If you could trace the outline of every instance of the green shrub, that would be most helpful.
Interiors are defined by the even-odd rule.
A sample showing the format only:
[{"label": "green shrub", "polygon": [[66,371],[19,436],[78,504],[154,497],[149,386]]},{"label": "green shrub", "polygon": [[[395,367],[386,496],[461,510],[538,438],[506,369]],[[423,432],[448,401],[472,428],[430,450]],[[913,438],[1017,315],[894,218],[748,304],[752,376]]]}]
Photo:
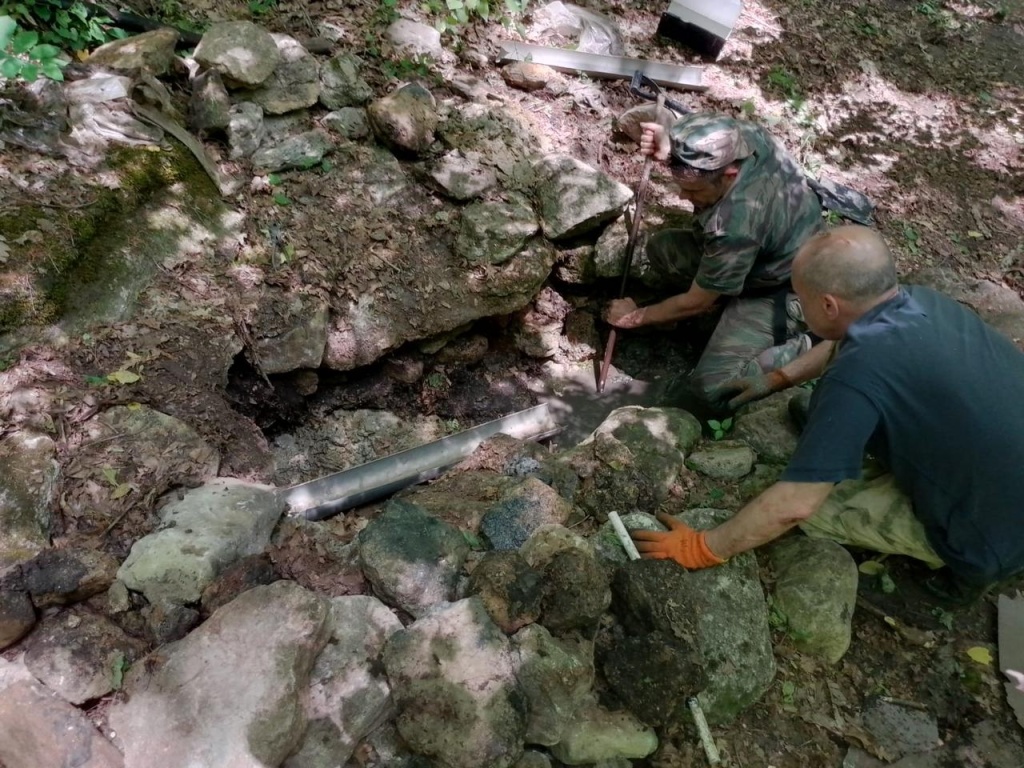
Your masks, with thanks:
[{"label": "green shrub", "polygon": [[33,30],[22,30],[16,20],[9,15],[0,16],[0,76],[9,79],[22,79],[28,82],[34,82],[40,75],[58,81],[63,80],[62,67],[67,64],[57,58],[60,54],[60,49],[53,45],[40,42],[40,34]]}]

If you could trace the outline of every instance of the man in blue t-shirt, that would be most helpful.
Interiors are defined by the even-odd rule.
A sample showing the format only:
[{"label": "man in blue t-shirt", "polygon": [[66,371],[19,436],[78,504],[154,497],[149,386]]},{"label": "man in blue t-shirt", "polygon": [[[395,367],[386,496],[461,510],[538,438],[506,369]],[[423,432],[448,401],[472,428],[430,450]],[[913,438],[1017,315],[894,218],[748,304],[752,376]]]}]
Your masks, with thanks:
[{"label": "man in blue t-shirt", "polygon": [[[944,593],[953,601],[968,602],[994,584],[1024,570],[1024,353],[957,302],[923,287],[899,287],[892,256],[879,234],[865,227],[845,226],[820,234],[802,247],[794,262],[793,283],[811,331],[826,340],[778,371],[734,384],[740,402],[820,376],[800,443],[781,479],[723,525],[699,533],[664,515],[669,532],[633,532],[645,557],[673,559],[689,568],[709,567],[772,540],[798,524],[810,535],[826,536],[848,544],[914,556],[933,565],[949,567]],[[891,473],[864,478],[863,463],[866,450]]]}]

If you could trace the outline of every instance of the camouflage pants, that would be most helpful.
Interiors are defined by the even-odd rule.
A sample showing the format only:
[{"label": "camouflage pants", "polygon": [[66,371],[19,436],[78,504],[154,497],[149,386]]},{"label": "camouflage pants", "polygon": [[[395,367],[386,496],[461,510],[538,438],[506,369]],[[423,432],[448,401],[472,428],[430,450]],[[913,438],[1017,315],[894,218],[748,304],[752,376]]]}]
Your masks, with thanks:
[{"label": "camouflage pants", "polygon": [[[779,346],[774,343],[774,321],[775,301],[774,297],[752,298],[729,298],[714,331],[690,378],[690,389],[702,400],[718,407],[728,393],[723,392],[722,385],[734,379],[766,373],[786,365],[806,349],[806,341],[798,336],[807,330],[798,298],[792,292],[787,298],[787,341]],[[645,281],[678,294],[688,290],[697,272],[702,251],[692,231],[684,229],[663,229],[651,235],[645,249],[649,273]]]},{"label": "camouflage pants", "polygon": [[903,555],[918,559],[935,568],[941,567],[944,563],[929,544],[922,525],[913,513],[910,499],[898,489],[891,474],[885,473],[867,479],[849,480],[837,484],[820,509],[799,526],[810,537],[830,539],[842,544],[884,553]]}]

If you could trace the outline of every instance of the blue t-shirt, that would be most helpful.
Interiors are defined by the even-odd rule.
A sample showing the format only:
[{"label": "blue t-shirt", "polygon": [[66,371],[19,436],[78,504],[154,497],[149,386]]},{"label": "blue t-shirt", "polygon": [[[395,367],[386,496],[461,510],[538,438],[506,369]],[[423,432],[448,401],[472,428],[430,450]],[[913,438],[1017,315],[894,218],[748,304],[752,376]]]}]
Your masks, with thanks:
[{"label": "blue t-shirt", "polygon": [[928,288],[910,286],[864,315],[849,328],[813,395],[808,423],[782,480],[797,482],[834,482],[861,477],[864,450],[869,450],[891,470],[899,487],[908,495],[934,549],[953,570],[971,581],[992,581],[1024,569],[1024,354],[967,308]]}]

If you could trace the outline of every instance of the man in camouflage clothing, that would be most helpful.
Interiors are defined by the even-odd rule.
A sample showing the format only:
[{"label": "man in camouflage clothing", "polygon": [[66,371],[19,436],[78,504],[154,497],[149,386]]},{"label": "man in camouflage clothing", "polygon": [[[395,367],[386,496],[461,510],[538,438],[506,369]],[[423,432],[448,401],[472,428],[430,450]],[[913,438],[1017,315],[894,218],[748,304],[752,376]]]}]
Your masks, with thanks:
[{"label": "man in camouflage clothing", "polygon": [[696,226],[692,229],[665,229],[650,236],[646,251],[651,270],[659,285],[678,293],[660,302],[640,308],[629,297],[611,303],[605,318],[619,329],[672,322],[708,312],[718,303],[724,303],[724,311],[706,348],[690,378],[691,389],[701,399],[715,406],[725,405],[728,381],[756,377],[785,365],[811,346],[798,301],[789,284],[793,256],[805,241],[824,228],[821,204],[794,160],[768,131],[754,124],[720,115],[693,113],[675,122],[668,130],[659,123],[642,123],[641,152],[667,164],[681,196],[694,204]]}]

